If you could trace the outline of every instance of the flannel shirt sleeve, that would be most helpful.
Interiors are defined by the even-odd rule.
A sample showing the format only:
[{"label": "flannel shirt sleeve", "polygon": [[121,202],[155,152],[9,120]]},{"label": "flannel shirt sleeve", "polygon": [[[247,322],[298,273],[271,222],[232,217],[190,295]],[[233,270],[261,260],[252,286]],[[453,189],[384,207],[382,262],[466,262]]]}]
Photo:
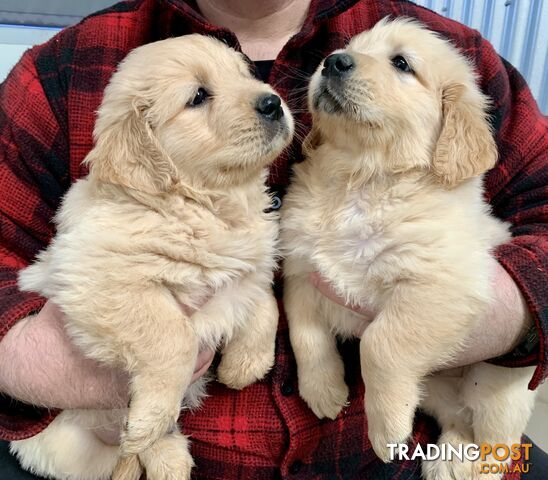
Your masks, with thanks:
[{"label": "flannel shirt sleeve", "polygon": [[[44,85],[49,87],[48,92],[58,95],[60,90],[53,88],[60,80],[53,67],[55,63],[47,55],[49,50],[55,49],[58,40],[54,39],[50,44],[27,51],[0,87],[0,341],[16,322],[42,307],[44,300],[37,295],[20,291],[17,285],[17,272],[32,260],[36,254],[46,246],[53,233],[52,218],[69,181],[66,132],[60,128],[58,102],[56,115]],[[23,404],[0,394],[0,439],[15,440],[35,435],[50,422],[55,413]],[[36,66],[39,61],[47,66],[45,73],[39,74]]]},{"label": "flannel shirt sleeve", "polygon": [[476,61],[483,89],[493,100],[493,120],[499,152],[499,163],[486,177],[486,194],[497,216],[511,224],[512,238],[510,242],[500,246],[496,252],[498,260],[516,282],[524,297],[539,334],[540,342],[539,349],[526,357],[506,356],[494,361],[505,366],[514,367],[538,365],[529,386],[533,390],[547,376],[548,356],[548,280],[547,276],[548,262],[548,130],[546,117],[542,115],[525,81],[516,69],[498,55],[487,41],[478,36],[478,44]]}]

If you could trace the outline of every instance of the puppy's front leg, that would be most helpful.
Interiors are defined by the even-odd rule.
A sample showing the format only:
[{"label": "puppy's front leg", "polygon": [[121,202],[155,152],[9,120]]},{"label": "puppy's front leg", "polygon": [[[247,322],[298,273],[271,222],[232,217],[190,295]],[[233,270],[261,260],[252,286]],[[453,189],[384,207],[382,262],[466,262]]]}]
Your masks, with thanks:
[{"label": "puppy's front leg", "polygon": [[[437,443],[440,447],[444,444],[452,445],[455,449],[462,445],[466,445],[474,442],[471,420],[471,411],[464,406],[460,390],[463,378],[464,372],[451,376],[444,372],[428,377],[425,383],[425,396],[421,403],[421,409],[436,419],[442,431]],[[483,475],[475,472],[474,464],[466,459],[461,460],[457,458],[449,460],[440,456],[438,459],[422,461],[422,477],[426,480],[452,480],[456,479],[479,480]]]},{"label": "puppy's front leg", "polygon": [[[394,292],[374,321],[364,332],[360,345],[361,367],[366,389],[365,400],[369,437],[376,454],[385,462],[390,461],[388,444],[404,443],[412,433],[414,414],[421,396],[421,382],[425,375],[441,366],[450,359],[457,346],[461,343],[472,318],[460,310],[461,298],[450,298],[449,293],[441,294],[434,285],[417,285],[401,284]],[[439,289],[445,293],[448,289]]]},{"label": "puppy's front leg", "polygon": [[348,395],[348,388],[344,380],[344,366],[336,346],[336,340],[327,323],[320,315],[318,307],[320,294],[310,282],[307,275],[301,276],[289,276],[285,279],[284,290],[284,298],[292,347],[297,361],[299,388],[300,395],[319,418],[327,417],[333,419],[337,416],[346,403]]},{"label": "puppy's front leg", "polygon": [[[182,313],[169,293],[162,288],[150,287],[147,291],[133,292],[127,298],[138,298],[139,302],[132,304],[127,303],[116,315],[125,321],[125,329],[120,340],[119,350],[124,358],[131,375],[131,398],[128,414],[127,427],[122,436],[121,443],[122,463],[127,463],[130,457],[143,453],[167,433],[177,428],[176,423],[179,417],[181,402],[185,392],[190,383],[198,352],[198,341],[188,318]],[[180,469],[181,460],[166,458],[162,466],[170,465],[178,472],[167,478],[181,480],[189,479],[192,460],[186,446],[186,439],[180,439],[183,444],[181,450],[187,452],[184,460],[186,468]],[[154,472],[148,472],[151,478],[157,478]]]},{"label": "puppy's front leg", "polygon": [[224,348],[222,354],[222,358],[217,371],[218,379],[230,388],[241,389],[263,378],[273,365],[274,361],[276,334],[279,314],[276,301],[269,286],[253,299],[254,306],[245,325],[237,329],[234,335]]},{"label": "puppy's front leg", "polygon": [[189,442],[187,438],[176,430],[162,437],[148,449],[139,455],[139,460],[146,470],[146,480],[178,480],[190,478],[190,471],[194,464],[193,460],[189,453]]}]

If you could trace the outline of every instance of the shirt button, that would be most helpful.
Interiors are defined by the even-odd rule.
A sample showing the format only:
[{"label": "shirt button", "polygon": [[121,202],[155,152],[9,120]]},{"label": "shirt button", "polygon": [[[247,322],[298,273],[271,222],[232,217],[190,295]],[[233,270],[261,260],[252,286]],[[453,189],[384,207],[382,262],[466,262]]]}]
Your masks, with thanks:
[{"label": "shirt button", "polygon": [[291,475],[296,475],[301,469],[303,465],[303,462],[299,460],[297,460],[291,464],[288,470]]},{"label": "shirt button", "polygon": [[294,387],[291,381],[287,380],[282,383],[280,387],[281,394],[286,397],[293,395],[294,391]]},{"label": "shirt button", "polygon": [[272,201],[271,208],[273,210],[278,210],[280,209],[282,205],[282,201],[280,197],[276,195],[272,197]]}]

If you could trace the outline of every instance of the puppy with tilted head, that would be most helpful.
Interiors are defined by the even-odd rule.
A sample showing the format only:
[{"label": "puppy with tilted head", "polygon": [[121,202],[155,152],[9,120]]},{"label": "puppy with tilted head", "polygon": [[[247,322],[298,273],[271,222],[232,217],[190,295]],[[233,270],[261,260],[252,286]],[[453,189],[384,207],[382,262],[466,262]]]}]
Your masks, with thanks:
[{"label": "puppy with tilted head", "polygon": [[[379,312],[361,337],[360,350],[369,438],[379,458],[389,461],[389,443],[404,443],[412,433],[414,412],[419,406],[436,417],[442,428],[441,443],[519,443],[533,404],[533,393],[526,389],[531,372],[527,369],[508,369],[480,363],[467,368],[461,379],[431,375],[449,364],[486,311],[492,296],[493,248],[509,239],[508,226],[493,217],[483,197],[482,174],[494,166],[498,153],[487,118],[488,99],[479,91],[471,64],[448,42],[410,19],[385,20],[351,40],[348,46],[326,58],[312,77],[309,90],[309,104],[314,127],[304,143],[306,161],[295,166],[294,177],[282,210],[281,240],[285,261],[285,302],[292,345],[297,359],[300,394],[318,417],[335,418],[346,403],[348,392],[344,379],[344,367],[337,350],[335,336],[352,337],[363,322],[359,315],[330,301],[314,288],[307,276],[318,270],[349,303]],[[424,463],[423,476],[428,480],[484,478],[471,463],[457,461]]]},{"label": "puppy with tilted head", "polygon": [[[271,201],[264,184],[268,166],[292,138],[293,121],[288,109],[268,85],[254,79],[243,56],[210,37],[194,35],[161,41],[137,48],[121,63],[105,91],[94,131],[95,145],[85,160],[90,167],[90,175],[71,186],[56,217],[57,233],[51,245],[20,276],[20,288],[39,293],[55,302],[67,316],[67,333],[88,358],[126,370],[131,377],[129,409],[118,411],[65,411],[40,434],[27,440],[12,442],[11,447],[25,468],[41,475],[63,480],[138,479],[144,466],[149,480],[187,480],[193,465],[186,439],[176,427],[183,398],[196,404],[202,385],[189,385],[200,347],[223,348],[217,378],[230,387],[240,389],[263,377],[273,364],[278,311],[271,287],[276,259],[277,221],[267,211]],[[112,424],[124,425],[120,448],[103,445],[92,432],[94,427]],[[212,294],[211,299],[190,317],[182,306],[197,307]]]}]

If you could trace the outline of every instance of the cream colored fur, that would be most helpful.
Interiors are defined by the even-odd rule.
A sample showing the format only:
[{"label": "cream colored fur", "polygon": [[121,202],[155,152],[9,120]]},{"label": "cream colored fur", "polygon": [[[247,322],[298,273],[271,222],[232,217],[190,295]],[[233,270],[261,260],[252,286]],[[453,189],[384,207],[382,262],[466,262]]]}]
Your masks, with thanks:
[{"label": "cream colored fur", "polygon": [[[318,417],[336,418],[347,401],[348,389],[344,381],[344,366],[336,348],[335,336],[352,337],[362,324],[359,315],[330,301],[313,287],[307,275],[318,270],[349,303],[379,312],[361,338],[360,350],[369,438],[378,457],[388,462],[388,443],[404,443],[411,435],[415,411],[420,406],[437,418],[443,430],[440,442],[465,443],[519,443],[534,401],[534,394],[526,389],[531,369],[507,369],[482,363],[467,368],[463,376],[456,379],[433,374],[448,365],[486,311],[492,297],[493,248],[509,239],[507,226],[492,216],[484,199],[481,174],[496,164],[496,149],[486,117],[487,100],[477,87],[472,67],[454,47],[415,22],[400,19],[390,22],[385,20],[351,40],[344,52],[353,57],[355,65],[343,78],[328,79],[321,75],[322,65],[312,77],[308,96],[314,126],[303,147],[309,158],[294,168],[294,177],[282,210],[281,240],[285,261],[285,302],[292,345],[297,359],[300,394]],[[423,473],[426,480],[462,480],[482,478],[474,466],[457,461],[424,464]],[[403,55],[416,73],[399,71],[390,61],[397,55]]]},{"label": "cream colored fur", "polygon": [[[66,411],[38,436],[10,444],[24,467],[39,474],[62,480],[88,480],[110,479],[138,479],[144,466],[149,480],[188,480],[193,463],[186,438],[179,433],[176,425],[183,397],[192,404],[198,404],[202,382],[189,386],[200,346],[224,349],[217,377],[230,387],[240,389],[263,377],[273,364],[278,310],[271,288],[276,259],[277,222],[274,216],[265,212],[271,202],[265,186],[266,168],[287,144],[292,136],[293,120],[284,104],[285,115],[279,120],[262,119],[255,108],[259,97],[273,92],[270,87],[254,79],[242,56],[212,38],[194,35],[152,43],[134,50],[123,62],[107,87],[94,132],[96,144],[86,159],[91,173],[71,187],[56,218],[57,233],[51,245],[20,276],[21,289],[38,292],[55,302],[67,316],[66,330],[76,345],[91,359],[127,370],[131,377],[129,409],[116,412],[90,411]],[[124,425],[120,449],[102,444],[92,430],[105,424]],[[200,105],[190,105],[201,86],[211,95]],[[213,293],[213,297],[190,318],[180,306],[197,307]]]}]

